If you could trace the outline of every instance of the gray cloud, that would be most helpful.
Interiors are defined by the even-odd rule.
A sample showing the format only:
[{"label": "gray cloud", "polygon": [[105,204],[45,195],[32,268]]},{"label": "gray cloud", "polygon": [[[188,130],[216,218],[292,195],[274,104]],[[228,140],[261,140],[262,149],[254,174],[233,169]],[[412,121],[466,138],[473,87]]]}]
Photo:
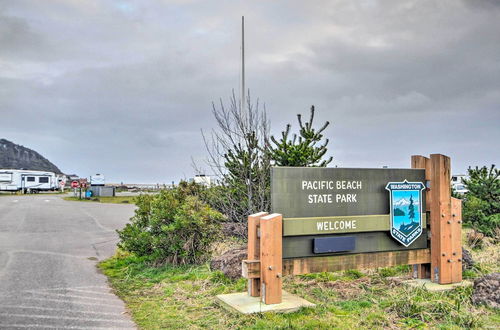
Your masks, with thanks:
[{"label": "gray cloud", "polygon": [[288,121],[295,125],[295,113],[307,113],[310,104],[316,104],[318,111],[317,121],[328,120],[333,124],[327,131],[335,164],[342,166],[408,166],[410,154],[442,153],[451,155],[455,172],[463,172],[468,165],[498,163],[500,134],[500,59],[500,8],[495,1],[316,1],[308,4],[298,1],[211,2],[203,1],[126,1],[104,2],[60,0],[51,2],[19,1],[0,4],[0,109],[2,120],[0,136],[35,149],[56,163],[62,170],[87,175],[103,171],[111,181],[168,182],[192,175],[191,157],[200,162],[205,156],[200,129],[209,130],[214,126],[210,102],[230,96],[231,89],[239,86],[239,60],[240,16],[245,14],[247,25],[247,82],[253,97],[265,102],[274,132],[278,133]]}]

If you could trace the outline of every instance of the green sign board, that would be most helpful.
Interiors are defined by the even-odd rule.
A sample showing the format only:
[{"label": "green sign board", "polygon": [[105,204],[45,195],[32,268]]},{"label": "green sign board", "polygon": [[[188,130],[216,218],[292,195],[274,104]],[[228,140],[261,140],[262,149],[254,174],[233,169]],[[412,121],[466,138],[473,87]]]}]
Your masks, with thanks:
[{"label": "green sign board", "polygon": [[[427,248],[425,224],[425,214],[421,214],[423,233],[422,237],[406,247],[393,239],[390,234],[391,224],[390,196],[386,188],[388,182],[425,182],[425,171],[421,169],[366,169],[354,168],[274,167],[271,171],[271,197],[272,211],[283,214],[283,257],[294,257],[316,255],[315,238],[336,235],[331,237],[353,237],[356,243],[354,248],[340,252],[347,253],[371,252],[421,248]],[[422,197],[421,209],[425,211],[425,201]]]}]

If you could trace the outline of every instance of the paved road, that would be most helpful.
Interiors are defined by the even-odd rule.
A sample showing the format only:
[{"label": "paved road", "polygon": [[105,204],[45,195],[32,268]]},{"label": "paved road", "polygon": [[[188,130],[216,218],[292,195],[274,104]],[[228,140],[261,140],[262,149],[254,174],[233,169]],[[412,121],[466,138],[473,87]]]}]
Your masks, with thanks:
[{"label": "paved road", "polygon": [[106,277],[98,272],[96,266],[97,260],[101,260],[113,255],[117,240],[115,229],[122,228],[133,213],[134,205],[126,205],[72,202],[62,200],[60,196],[43,195],[33,196],[0,196],[0,328],[17,329],[54,329],[126,329],[135,327],[125,309],[123,302],[113,294],[107,284]]}]

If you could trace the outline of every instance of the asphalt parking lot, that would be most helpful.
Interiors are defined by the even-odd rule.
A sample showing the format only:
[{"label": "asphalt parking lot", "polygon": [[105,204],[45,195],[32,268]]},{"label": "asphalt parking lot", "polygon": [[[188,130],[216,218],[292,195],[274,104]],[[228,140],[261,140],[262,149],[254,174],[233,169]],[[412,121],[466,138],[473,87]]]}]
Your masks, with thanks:
[{"label": "asphalt parking lot", "polygon": [[123,227],[133,213],[135,205],[102,204],[65,201],[58,195],[32,195],[28,196],[0,196],[0,328],[13,329],[126,329],[135,327],[121,300],[113,294],[104,275],[100,273],[96,267],[97,262],[113,255],[118,240],[115,230]]}]

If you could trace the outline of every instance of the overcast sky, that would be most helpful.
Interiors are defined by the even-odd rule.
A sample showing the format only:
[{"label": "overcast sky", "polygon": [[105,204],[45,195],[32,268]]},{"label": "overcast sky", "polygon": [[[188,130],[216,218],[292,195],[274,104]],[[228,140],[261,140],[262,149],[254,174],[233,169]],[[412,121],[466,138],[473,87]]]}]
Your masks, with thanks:
[{"label": "overcast sky", "polygon": [[332,123],[325,133],[330,140],[329,153],[334,159],[331,165],[350,167],[409,167],[411,154],[442,153],[452,157],[453,173],[464,172],[469,165],[499,164],[500,157],[500,0],[336,1],[106,1],[54,0],[50,1],[0,0],[0,137],[36,150],[56,164],[62,171],[87,176],[97,173],[105,174],[108,182],[162,183],[192,177],[191,157],[201,163],[206,156],[200,131],[214,128],[210,104],[221,97],[227,101],[233,88],[238,92],[240,75],[240,16],[245,15],[246,30],[247,85],[253,97],[265,103],[274,133],[279,133],[289,121],[296,128],[296,113],[307,114],[311,103],[317,107],[317,124],[328,120]]}]

